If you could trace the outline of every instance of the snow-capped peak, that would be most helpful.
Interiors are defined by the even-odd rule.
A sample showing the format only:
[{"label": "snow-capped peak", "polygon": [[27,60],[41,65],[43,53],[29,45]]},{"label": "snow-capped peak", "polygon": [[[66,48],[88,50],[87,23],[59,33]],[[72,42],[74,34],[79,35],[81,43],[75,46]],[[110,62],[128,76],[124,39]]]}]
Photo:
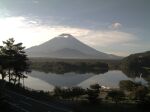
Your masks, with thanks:
[{"label": "snow-capped peak", "polygon": [[75,38],[70,34],[64,33],[60,35],[59,34],[58,38]]}]

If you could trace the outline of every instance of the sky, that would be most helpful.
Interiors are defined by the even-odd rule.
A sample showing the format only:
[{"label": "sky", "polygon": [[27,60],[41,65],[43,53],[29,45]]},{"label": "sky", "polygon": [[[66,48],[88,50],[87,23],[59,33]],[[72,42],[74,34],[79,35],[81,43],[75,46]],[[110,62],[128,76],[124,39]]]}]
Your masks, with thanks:
[{"label": "sky", "polygon": [[150,0],[0,0],[0,45],[2,45],[2,41],[6,40],[12,37],[18,42],[22,42],[25,47],[28,48],[32,46],[38,45],[51,39],[63,33],[67,33],[71,34],[84,43],[102,52],[119,55],[120,56],[126,56],[133,53],[142,52],[150,50],[150,4]]}]

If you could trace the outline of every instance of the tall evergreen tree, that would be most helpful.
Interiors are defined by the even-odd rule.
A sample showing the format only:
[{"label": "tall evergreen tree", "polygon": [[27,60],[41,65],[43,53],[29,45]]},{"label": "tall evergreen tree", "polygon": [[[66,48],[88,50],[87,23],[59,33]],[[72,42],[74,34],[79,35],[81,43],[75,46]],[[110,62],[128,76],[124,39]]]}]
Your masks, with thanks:
[{"label": "tall evergreen tree", "polygon": [[13,80],[14,82],[19,81],[20,83],[20,78],[24,78],[24,73],[30,72],[29,63],[27,62],[29,62],[24,50],[26,48],[22,46],[22,43],[19,43],[15,44],[15,40],[12,38],[9,39],[5,41],[3,41],[3,46],[0,47],[1,54],[0,56],[2,57],[1,60],[2,60],[1,63],[0,63],[2,67],[0,68],[5,69],[3,68],[7,69],[6,74],[8,74],[9,78],[9,81]]},{"label": "tall evergreen tree", "polygon": [[7,75],[6,73],[7,65],[5,62],[6,57],[4,56],[2,50],[3,46],[0,46],[0,73],[3,81],[4,79]]}]

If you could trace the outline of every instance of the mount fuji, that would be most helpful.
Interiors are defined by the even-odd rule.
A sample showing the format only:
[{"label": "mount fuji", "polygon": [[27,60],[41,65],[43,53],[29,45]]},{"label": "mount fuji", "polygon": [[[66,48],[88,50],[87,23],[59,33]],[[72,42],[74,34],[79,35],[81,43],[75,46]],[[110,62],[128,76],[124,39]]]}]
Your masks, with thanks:
[{"label": "mount fuji", "polygon": [[37,57],[54,58],[77,59],[121,59],[121,57],[114,55],[101,52],[85,44],[78,40],[73,36],[70,34],[62,34],[40,45],[31,47],[31,48],[26,49],[26,52],[29,57]]}]

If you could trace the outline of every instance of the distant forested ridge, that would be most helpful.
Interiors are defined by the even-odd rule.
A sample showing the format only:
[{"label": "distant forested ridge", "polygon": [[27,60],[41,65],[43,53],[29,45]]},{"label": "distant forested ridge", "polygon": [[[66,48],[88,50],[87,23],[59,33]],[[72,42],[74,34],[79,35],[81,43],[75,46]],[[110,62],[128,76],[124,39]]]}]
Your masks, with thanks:
[{"label": "distant forested ridge", "polygon": [[103,73],[107,72],[109,68],[108,64],[107,64],[103,62],[98,61],[82,60],[64,60],[54,59],[52,60],[43,58],[39,59],[40,58],[36,59],[38,58],[33,58],[31,59],[30,60],[31,64],[31,68],[35,70],[47,72],[47,73],[49,72],[61,74],[69,72],[84,73],[90,73],[90,72],[98,74],[99,73]]},{"label": "distant forested ridge", "polygon": [[123,59],[121,64],[121,68],[124,69],[130,69],[128,68],[133,69],[143,69],[144,68],[149,69],[150,67],[150,51],[148,51],[146,52],[134,54],[131,54],[131,55]]},{"label": "distant forested ridge", "polygon": [[121,63],[120,67],[123,72],[129,77],[135,77],[139,76],[138,77],[142,75],[142,77],[148,78],[150,75],[150,51],[147,51],[147,52],[132,54],[129,56],[125,58],[121,61]]},{"label": "distant forested ridge", "polygon": [[31,68],[33,69],[42,71],[47,72],[62,73],[71,72],[84,73],[89,72],[100,73],[104,73],[108,71],[109,70],[118,70],[118,69],[123,71],[124,73],[129,74],[128,72],[131,72],[132,76],[134,73],[135,75],[140,74],[141,74],[141,70],[143,74],[147,74],[148,73],[142,70],[150,71],[150,51],[148,51],[146,52],[134,54],[131,54],[130,56],[123,58],[125,59],[119,60],[108,60],[90,59],[61,59],[43,58],[30,58],[31,64]]}]

